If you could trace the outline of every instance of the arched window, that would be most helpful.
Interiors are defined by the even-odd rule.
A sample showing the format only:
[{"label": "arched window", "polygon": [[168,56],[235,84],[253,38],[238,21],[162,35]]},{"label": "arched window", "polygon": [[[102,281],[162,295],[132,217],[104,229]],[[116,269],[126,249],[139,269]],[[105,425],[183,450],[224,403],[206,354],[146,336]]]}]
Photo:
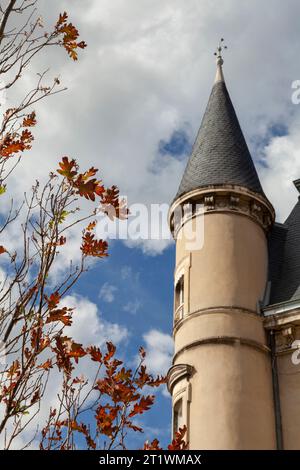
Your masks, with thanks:
[{"label": "arched window", "polygon": [[175,322],[178,321],[183,318],[184,306],[184,275],[182,275],[179,279],[175,287]]},{"label": "arched window", "polygon": [[175,433],[179,430],[179,428],[183,427],[184,424],[183,419],[183,403],[182,398],[175,403],[173,411],[173,434],[175,437]]}]

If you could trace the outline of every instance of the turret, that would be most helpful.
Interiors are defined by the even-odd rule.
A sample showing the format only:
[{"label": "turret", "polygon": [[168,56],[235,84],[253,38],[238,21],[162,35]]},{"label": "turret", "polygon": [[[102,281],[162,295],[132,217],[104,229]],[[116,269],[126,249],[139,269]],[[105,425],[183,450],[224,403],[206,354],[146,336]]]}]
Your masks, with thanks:
[{"label": "turret", "polygon": [[[276,436],[269,341],[265,332],[261,310],[267,290],[268,274],[268,248],[267,235],[275,220],[274,210],[263,191],[225,83],[223,71],[222,44],[217,49],[217,74],[202,122],[176,196],[170,209],[169,218],[170,228],[176,241],[176,263],[174,277],[174,333],[175,350],[173,365],[168,374],[168,388],[172,395],[173,417],[173,431],[185,423],[188,428],[187,440],[191,449],[276,449]],[[190,234],[200,231],[195,243],[191,243]]]}]

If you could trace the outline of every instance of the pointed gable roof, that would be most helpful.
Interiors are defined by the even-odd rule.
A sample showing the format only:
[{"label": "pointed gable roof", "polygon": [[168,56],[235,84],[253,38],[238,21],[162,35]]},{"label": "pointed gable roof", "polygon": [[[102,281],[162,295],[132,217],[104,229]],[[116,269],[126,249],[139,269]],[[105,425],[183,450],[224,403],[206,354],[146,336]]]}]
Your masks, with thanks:
[{"label": "pointed gable roof", "polygon": [[264,194],[253,162],[240,126],[225,83],[222,68],[222,62],[218,61],[216,78],[201,125],[182,179],[176,198],[196,189],[213,185],[239,185],[257,193]]}]

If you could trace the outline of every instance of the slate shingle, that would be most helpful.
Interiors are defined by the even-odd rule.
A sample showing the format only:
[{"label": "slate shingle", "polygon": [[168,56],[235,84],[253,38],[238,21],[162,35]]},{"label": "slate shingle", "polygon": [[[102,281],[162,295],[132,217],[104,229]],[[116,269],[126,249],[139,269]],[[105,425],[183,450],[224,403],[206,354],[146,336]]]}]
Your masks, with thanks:
[{"label": "slate shingle", "polygon": [[242,186],[251,190],[257,193],[264,194],[253,162],[228,92],[224,82],[218,81],[213,87],[205,113],[189,160],[184,173],[176,198],[192,190],[207,186],[229,184]]},{"label": "slate shingle", "polygon": [[269,242],[269,277],[271,281],[271,293],[270,304],[285,302],[291,300],[300,300],[300,198],[281,229],[281,233],[278,232],[278,227],[274,226]]}]

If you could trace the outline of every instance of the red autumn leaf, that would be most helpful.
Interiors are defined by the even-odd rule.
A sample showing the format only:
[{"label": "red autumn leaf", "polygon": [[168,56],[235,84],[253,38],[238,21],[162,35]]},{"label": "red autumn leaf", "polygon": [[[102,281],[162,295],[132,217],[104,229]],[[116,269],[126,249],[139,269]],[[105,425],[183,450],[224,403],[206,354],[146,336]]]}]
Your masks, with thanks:
[{"label": "red autumn leaf", "polygon": [[61,45],[64,47],[70,57],[75,61],[79,58],[76,50],[78,48],[83,49],[86,47],[86,43],[83,41],[77,42],[78,36],[79,38],[79,33],[75,26],[71,23],[67,23],[68,17],[67,13],[65,12],[59,15],[59,18],[55,26],[56,33],[59,35],[62,35]]},{"label": "red autumn leaf", "polygon": [[108,188],[101,194],[102,210],[112,221],[115,217],[123,220],[127,218],[129,213],[125,199],[120,200],[119,195],[119,189],[115,186],[110,187],[112,188]]},{"label": "red autumn leaf", "polygon": [[42,364],[37,367],[38,369],[42,369],[46,371],[49,371],[52,367],[53,369],[52,361],[53,360],[49,359]]},{"label": "red autumn leaf", "polygon": [[82,239],[81,252],[82,250],[83,255],[87,256],[100,257],[107,257],[108,255],[107,251],[108,247],[108,243],[107,242],[103,240],[99,240],[95,239],[95,235],[89,232],[85,232]]},{"label": "red autumn leaf", "polygon": [[95,189],[95,193],[99,196],[101,197],[105,191],[105,189],[103,185],[100,184],[99,183]]},{"label": "red autumn leaf", "polygon": [[5,253],[7,251],[1,244],[0,247],[0,255]]},{"label": "red autumn leaf", "polygon": [[126,370],[123,366],[122,369],[116,374],[114,378],[117,383],[119,381],[124,382],[129,382],[132,376],[132,372],[130,369]]},{"label": "red autumn leaf", "polygon": [[61,162],[59,162],[60,169],[57,170],[58,173],[65,177],[69,180],[72,180],[77,174],[77,167],[76,162],[73,158],[70,162],[69,158],[65,156],[63,158]]},{"label": "red autumn leaf", "polygon": [[139,352],[141,359],[145,359],[146,356],[146,352],[144,348],[142,347],[140,347],[139,350]]},{"label": "red autumn leaf", "polygon": [[102,361],[102,354],[99,348],[97,348],[94,346],[93,346],[89,348],[88,347],[87,351],[93,361],[101,363]]},{"label": "red autumn leaf", "polygon": [[104,357],[104,362],[106,363],[111,360],[114,355],[116,351],[116,348],[114,344],[110,342],[107,342],[106,344],[107,348],[107,352]]},{"label": "red autumn leaf", "polygon": [[49,309],[52,310],[55,308],[56,308],[60,301],[60,296],[58,291],[52,293],[49,298],[45,295],[45,298],[47,302],[48,306]]},{"label": "red autumn leaf", "polygon": [[168,447],[168,450],[174,451],[181,450],[185,450],[188,448],[188,444],[184,441],[184,436],[186,435],[187,429],[186,425],[185,425],[176,432],[175,437],[172,442]]},{"label": "red autumn leaf", "polygon": [[86,181],[87,180],[92,177],[95,176],[98,170],[93,167],[90,168],[90,169],[83,174],[82,175],[82,179]]},{"label": "red autumn leaf", "polygon": [[103,193],[102,198],[102,202],[103,204],[107,204],[115,206],[118,201],[119,197],[119,190],[114,184],[111,188],[107,188],[105,192]]},{"label": "red autumn leaf", "polygon": [[154,439],[150,444],[148,441],[144,444],[144,446],[143,450],[162,450],[162,448],[160,447],[158,439]]},{"label": "red autumn leaf", "polygon": [[124,424],[126,424],[128,428],[132,429],[134,432],[138,432],[143,433],[143,428],[139,426],[135,425],[129,421],[128,421]]},{"label": "red autumn leaf", "polygon": [[87,354],[83,347],[82,348],[82,344],[77,343],[73,341],[72,340],[71,345],[67,352],[67,356],[71,358],[74,358],[76,363],[78,363],[78,359],[85,356]]},{"label": "red autumn leaf", "polygon": [[87,181],[82,180],[81,176],[81,174],[75,183],[75,187],[77,188],[78,194],[82,197],[84,197],[89,200],[95,201],[95,192],[98,185],[98,181],[96,179],[92,179]]},{"label": "red autumn leaf", "polygon": [[33,110],[33,112],[29,114],[25,117],[24,117],[22,125],[24,127],[31,127],[35,126],[37,121],[36,120],[36,114]]},{"label": "red autumn leaf", "polygon": [[92,448],[94,451],[96,448],[96,444],[94,440],[88,435],[86,436],[86,440],[88,447],[88,448]]},{"label": "red autumn leaf", "polygon": [[53,246],[64,246],[62,245],[66,244],[66,237],[62,236],[61,236],[56,243],[53,244]]},{"label": "red autumn leaf", "polygon": [[86,229],[86,231],[93,231],[97,224],[97,223],[98,222],[94,221],[90,223],[89,224]]},{"label": "red autumn leaf", "polygon": [[57,26],[59,26],[66,22],[67,18],[68,20],[68,16],[67,12],[65,12],[61,14],[60,13],[59,18],[57,22]]},{"label": "red autumn leaf", "polygon": [[138,403],[135,403],[133,409],[129,415],[129,417],[132,417],[138,414],[142,414],[146,411],[148,411],[153,404],[154,402],[154,396],[148,396],[146,397],[142,397]]},{"label": "red autumn leaf", "polygon": [[0,143],[0,155],[5,158],[11,157],[13,154],[17,153],[22,152],[31,148],[31,143],[34,139],[30,131],[26,129],[22,131],[21,135],[17,133],[11,134],[7,133]]},{"label": "red autumn leaf", "polygon": [[8,377],[12,377],[11,378],[15,375],[19,375],[20,371],[20,362],[17,360],[15,360],[10,367],[7,372]]},{"label": "red autumn leaf", "polygon": [[87,427],[83,424],[81,423],[80,425],[76,420],[72,420],[66,423],[66,425],[70,427],[73,431],[74,430],[83,434],[87,434]]},{"label": "red autumn leaf", "polygon": [[40,390],[36,390],[31,399],[30,404],[32,405],[38,401],[40,400]]},{"label": "red autumn leaf", "polygon": [[119,408],[118,406],[114,407],[109,406],[111,405],[101,406],[101,405],[97,408],[95,417],[97,422],[97,426],[101,432],[101,433],[110,437],[117,428],[114,424],[114,420],[115,420],[118,414]]},{"label": "red autumn leaf", "polygon": [[60,321],[66,326],[70,326],[72,323],[72,316],[70,312],[73,310],[66,307],[61,308],[63,309],[51,310],[50,311],[48,318],[47,316],[46,324],[53,322],[57,322]]}]

